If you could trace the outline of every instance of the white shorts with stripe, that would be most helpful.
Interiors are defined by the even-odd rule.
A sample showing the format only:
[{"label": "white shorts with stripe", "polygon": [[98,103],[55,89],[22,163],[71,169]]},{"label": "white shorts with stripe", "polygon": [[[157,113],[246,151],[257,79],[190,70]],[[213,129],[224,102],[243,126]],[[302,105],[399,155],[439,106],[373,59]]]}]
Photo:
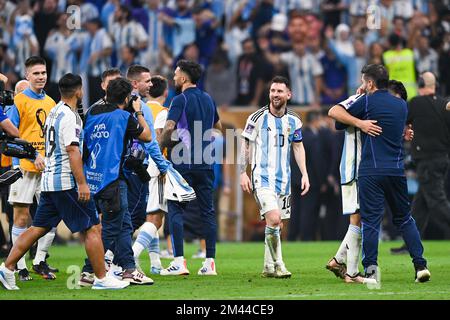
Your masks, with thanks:
[{"label": "white shorts with stripe", "polygon": [[253,193],[256,201],[260,209],[260,215],[261,219],[264,219],[264,215],[268,212],[274,210],[279,210],[281,214],[281,219],[290,219],[291,211],[290,202],[290,198],[291,198],[290,194],[286,195],[276,194],[273,190],[266,188],[257,188]]},{"label": "white shorts with stripe", "polygon": [[342,197],[343,214],[345,215],[349,215],[353,214],[360,209],[359,206],[357,180],[354,180],[350,183],[345,185],[341,185]]},{"label": "white shorts with stripe", "polygon": [[22,204],[33,204],[33,200],[35,196],[38,203],[39,203],[41,191],[41,181],[42,173],[25,171],[22,170],[23,177],[19,179],[10,186],[10,191],[8,201],[11,204],[17,203]]}]

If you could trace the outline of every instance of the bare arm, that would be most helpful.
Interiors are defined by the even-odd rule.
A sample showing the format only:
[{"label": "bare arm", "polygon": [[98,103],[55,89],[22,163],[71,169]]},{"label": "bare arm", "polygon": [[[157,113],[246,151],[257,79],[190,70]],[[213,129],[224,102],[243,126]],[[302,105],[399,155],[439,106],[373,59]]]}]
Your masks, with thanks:
[{"label": "bare arm", "polygon": [[239,163],[240,167],[240,184],[244,192],[252,193],[251,183],[246,171],[249,163],[250,153],[250,141],[247,139],[243,139],[242,142],[241,146],[240,161]]},{"label": "bare arm", "polygon": [[293,150],[295,159],[298,166],[302,174],[302,178],[301,185],[302,192],[301,194],[302,196],[306,194],[309,190],[310,186],[308,174],[306,166],[306,155],[303,143],[301,142],[296,142],[294,143],[293,144]]},{"label": "bare arm", "polygon": [[81,153],[78,146],[74,145],[70,145],[66,147],[67,154],[68,153],[71,170],[77,184],[79,197],[78,201],[89,201],[90,197],[90,191],[85,178],[83,170],[83,165]]},{"label": "bare arm", "polygon": [[17,128],[9,119],[5,119],[0,125],[3,131],[5,131],[9,136],[14,137],[19,137],[19,132]]},{"label": "bare arm", "polygon": [[162,150],[167,147],[171,147],[171,137],[176,125],[175,121],[171,120],[167,120],[165,124],[164,128],[158,141],[159,144],[161,149]]},{"label": "bare arm", "polygon": [[376,125],[377,121],[375,120],[362,120],[357,118],[353,116],[349,113],[343,107],[339,105],[335,105],[329,110],[328,115],[332,118],[339,122],[355,127],[359,128],[365,133],[369,135],[374,137],[380,135],[382,131],[382,128]]}]

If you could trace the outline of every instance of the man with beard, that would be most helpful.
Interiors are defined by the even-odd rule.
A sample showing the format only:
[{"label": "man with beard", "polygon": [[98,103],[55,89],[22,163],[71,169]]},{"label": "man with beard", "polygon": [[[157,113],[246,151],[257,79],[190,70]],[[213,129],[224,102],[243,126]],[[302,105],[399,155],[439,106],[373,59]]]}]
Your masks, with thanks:
[{"label": "man with beard", "polygon": [[[288,278],[292,275],[286,268],[282,258],[280,230],[282,226],[282,220],[290,219],[290,152],[292,143],[295,158],[302,174],[301,183],[301,195],[305,195],[308,191],[310,186],[306,165],[305,151],[302,140],[302,122],[297,114],[287,108],[287,102],[292,96],[288,80],[284,77],[276,76],[271,82],[269,98],[270,104],[262,108],[249,116],[242,137],[244,138],[241,151],[241,170],[240,183],[243,190],[249,193],[253,192],[260,209],[261,218],[266,221],[264,267],[262,277]],[[247,175],[246,170],[251,154],[252,182]]]},{"label": "man with beard", "polygon": [[[217,225],[213,202],[213,190],[214,174],[212,166],[213,162],[213,154],[210,146],[212,142],[212,127],[221,130],[221,126],[215,102],[209,95],[198,88],[197,84],[202,74],[202,67],[194,61],[180,60],[175,71],[174,80],[177,91],[182,92],[173,99],[168,113],[167,120],[160,138],[160,148],[164,149],[170,145],[172,133],[176,128],[179,138],[179,142],[172,150],[169,155],[174,167],[195,191],[198,200],[201,218],[203,223],[204,239],[206,239],[206,259],[197,274],[202,275],[217,275],[214,259],[217,233]],[[161,270],[161,275],[189,275],[184,257],[183,246],[183,212],[186,204],[168,200],[168,210],[170,231],[173,241],[174,260],[167,269]]]}]

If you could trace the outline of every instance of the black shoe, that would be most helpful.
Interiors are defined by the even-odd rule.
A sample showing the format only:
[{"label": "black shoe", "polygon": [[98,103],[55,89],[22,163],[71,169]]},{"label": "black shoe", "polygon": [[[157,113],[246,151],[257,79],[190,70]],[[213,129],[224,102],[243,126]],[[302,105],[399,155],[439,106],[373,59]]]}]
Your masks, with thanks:
[{"label": "black shoe", "polygon": [[396,255],[409,254],[409,252],[405,244],[404,243],[401,247],[397,248],[391,248],[390,251],[391,254]]},{"label": "black shoe", "polygon": [[46,262],[48,268],[50,272],[54,273],[58,273],[59,271],[59,269],[51,266],[45,261],[45,264]]},{"label": "black shoe", "polygon": [[41,261],[39,265],[33,265],[33,269],[37,274],[41,275],[44,279],[48,280],[52,280],[56,279],[56,277],[53,272],[50,271],[49,268],[48,264],[44,261]]},{"label": "black shoe", "polygon": [[33,280],[29,273],[29,271],[25,268],[20,270],[19,270],[18,274],[20,282],[21,281],[29,281]]}]

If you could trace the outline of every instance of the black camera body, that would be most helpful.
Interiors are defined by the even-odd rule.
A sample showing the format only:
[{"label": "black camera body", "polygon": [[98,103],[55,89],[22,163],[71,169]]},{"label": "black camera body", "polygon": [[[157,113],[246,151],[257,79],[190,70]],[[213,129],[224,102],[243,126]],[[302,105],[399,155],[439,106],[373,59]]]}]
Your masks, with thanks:
[{"label": "black camera body", "polygon": [[124,109],[126,111],[132,114],[136,111],[134,109],[133,106],[133,102],[137,100],[138,98],[138,96],[136,95],[132,95],[130,100],[129,101],[127,105]]},{"label": "black camera body", "polygon": [[6,106],[14,104],[14,93],[13,91],[5,90],[5,84],[4,82],[0,80],[0,105],[3,109]]},{"label": "black camera body", "polygon": [[124,164],[125,168],[126,168],[134,172],[139,178],[143,183],[150,181],[150,176],[147,171],[146,167],[144,166],[143,162],[146,157],[146,153],[143,149],[132,148],[129,155],[126,158]]}]

